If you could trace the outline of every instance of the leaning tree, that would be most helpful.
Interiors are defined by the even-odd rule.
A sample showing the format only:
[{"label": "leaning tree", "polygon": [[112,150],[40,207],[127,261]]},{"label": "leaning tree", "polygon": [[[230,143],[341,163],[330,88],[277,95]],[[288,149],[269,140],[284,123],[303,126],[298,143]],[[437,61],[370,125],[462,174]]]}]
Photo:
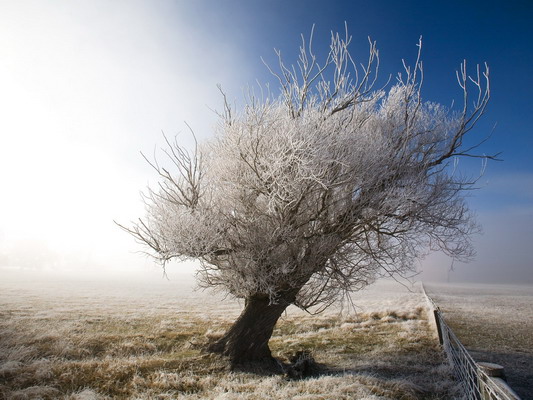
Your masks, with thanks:
[{"label": "leaning tree", "polygon": [[419,43],[418,58],[411,68],[404,62],[404,69],[391,84],[376,88],[379,58],[375,43],[370,41],[369,57],[364,64],[356,64],[349,52],[350,37],[332,33],[329,55],[321,63],[303,38],[296,66],[287,66],[278,51],[279,65],[276,69],[267,66],[279,83],[281,94],[247,95],[245,105],[240,112],[230,107],[223,93],[225,105],[213,138],[188,150],[174,140],[167,140],[168,147],[164,150],[173,169],[164,168],[155,160],[148,160],[160,176],[159,186],[144,193],[147,215],[125,229],[151,250],[151,254],[164,263],[172,259],[195,259],[202,263],[197,277],[201,286],[218,287],[235,297],[245,300],[244,311],[223,337],[210,345],[209,350],[229,356],[233,364],[272,358],[268,343],[278,318],[290,304],[306,310],[321,311],[338,299],[366,286],[381,276],[405,275],[413,271],[414,262],[431,250],[438,249],[455,258],[467,259],[474,255],[469,236],[478,229],[464,201],[464,193],[475,183],[456,172],[455,161],[460,157],[482,157],[463,145],[464,138],[485,111],[489,97],[488,67],[471,77],[463,63],[456,76],[464,97],[462,109],[456,111],[420,99],[423,74]]}]

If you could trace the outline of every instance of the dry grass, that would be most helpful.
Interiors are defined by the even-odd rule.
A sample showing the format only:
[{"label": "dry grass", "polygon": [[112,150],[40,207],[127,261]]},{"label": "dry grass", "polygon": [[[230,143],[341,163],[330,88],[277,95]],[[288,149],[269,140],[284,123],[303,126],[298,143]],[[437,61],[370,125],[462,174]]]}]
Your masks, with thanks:
[{"label": "dry grass", "polygon": [[333,312],[314,317],[291,309],[278,324],[270,343],[274,354],[283,359],[298,350],[310,350],[322,369],[318,377],[297,381],[287,381],[283,376],[230,371],[225,360],[202,352],[202,348],[211,338],[219,336],[238,315],[241,305],[215,296],[191,292],[178,284],[167,286],[165,282],[114,283],[96,282],[79,285],[60,283],[35,283],[11,280],[0,284],[0,398],[17,399],[280,399],[449,399],[459,395],[428,322],[421,295],[388,288],[363,293],[354,299],[360,307],[357,313],[343,314]]}]

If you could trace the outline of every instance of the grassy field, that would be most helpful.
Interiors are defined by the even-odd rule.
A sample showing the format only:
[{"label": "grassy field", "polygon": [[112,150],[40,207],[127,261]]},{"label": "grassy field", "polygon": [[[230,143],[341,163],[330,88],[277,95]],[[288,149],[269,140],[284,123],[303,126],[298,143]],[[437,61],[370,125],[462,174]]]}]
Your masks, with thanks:
[{"label": "grassy field", "polygon": [[447,322],[471,354],[476,361],[482,361],[493,362],[504,366],[509,384],[520,396],[524,400],[533,399],[533,286],[519,285],[434,284],[426,286],[427,292],[437,303],[443,312]]},{"label": "grassy field", "polygon": [[226,360],[201,351],[208,341],[221,335],[242,310],[242,304],[208,292],[192,292],[190,280],[179,276],[169,281],[151,278],[127,281],[53,278],[46,280],[31,274],[21,276],[4,272],[0,279],[0,398],[9,399],[353,399],[440,399],[461,398],[437,343],[433,328],[429,325],[422,295],[418,292],[409,292],[397,284],[383,283],[354,296],[356,310],[332,310],[317,317],[291,308],[278,324],[270,344],[274,354],[281,359],[285,359],[298,350],[309,350],[320,365],[320,374],[315,377],[292,382],[279,375],[230,371]]}]

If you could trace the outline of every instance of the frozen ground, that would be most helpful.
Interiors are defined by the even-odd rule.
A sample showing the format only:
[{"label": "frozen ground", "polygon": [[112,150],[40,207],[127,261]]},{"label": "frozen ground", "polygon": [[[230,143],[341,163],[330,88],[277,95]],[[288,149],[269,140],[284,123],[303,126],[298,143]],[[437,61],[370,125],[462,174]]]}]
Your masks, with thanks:
[{"label": "frozen ground", "polygon": [[226,361],[201,351],[209,339],[220,335],[239,314],[242,304],[208,292],[194,292],[191,276],[171,275],[171,281],[163,280],[155,270],[145,276],[129,279],[55,276],[0,270],[0,398],[23,399],[206,399],[447,399],[459,397],[457,388],[435,339],[435,333],[427,319],[424,299],[416,286],[411,292],[396,284],[381,283],[354,296],[357,311],[341,314],[336,309],[315,317],[291,308],[278,324],[270,343],[274,354],[282,359],[299,350],[310,350],[321,367],[321,375],[301,381],[288,381],[281,376],[228,371]]},{"label": "frozen ground", "polygon": [[444,313],[445,319],[473,356],[475,360],[493,362],[504,366],[509,384],[524,400],[533,399],[533,286],[519,285],[479,285],[425,284],[426,291],[436,302]]}]

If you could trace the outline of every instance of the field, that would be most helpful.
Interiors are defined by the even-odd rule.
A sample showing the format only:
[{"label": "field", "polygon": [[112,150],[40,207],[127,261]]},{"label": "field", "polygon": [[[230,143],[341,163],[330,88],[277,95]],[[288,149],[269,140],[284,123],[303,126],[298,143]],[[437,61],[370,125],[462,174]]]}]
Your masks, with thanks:
[{"label": "field", "polygon": [[177,276],[165,281],[155,272],[140,279],[100,279],[55,277],[51,279],[35,273],[23,274],[0,270],[0,398],[13,399],[298,399],[439,399],[460,398],[460,394],[437,343],[434,330],[428,321],[424,299],[417,286],[410,291],[395,283],[383,282],[354,296],[356,310],[336,309],[316,317],[291,308],[278,324],[270,343],[273,353],[283,360],[298,350],[309,350],[321,367],[318,376],[300,380],[288,380],[284,376],[229,370],[226,360],[201,351],[208,341],[222,334],[240,312],[242,304],[209,292],[195,292],[190,277]]},{"label": "field", "polygon": [[508,382],[523,400],[533,399],[533,286],[519,285],[457,285],[432,284],[425,286],[428,293],[437,303],[443,312],[447,322],[471,354],[476,361],[484,361],[493,362],[504,366]]}]

